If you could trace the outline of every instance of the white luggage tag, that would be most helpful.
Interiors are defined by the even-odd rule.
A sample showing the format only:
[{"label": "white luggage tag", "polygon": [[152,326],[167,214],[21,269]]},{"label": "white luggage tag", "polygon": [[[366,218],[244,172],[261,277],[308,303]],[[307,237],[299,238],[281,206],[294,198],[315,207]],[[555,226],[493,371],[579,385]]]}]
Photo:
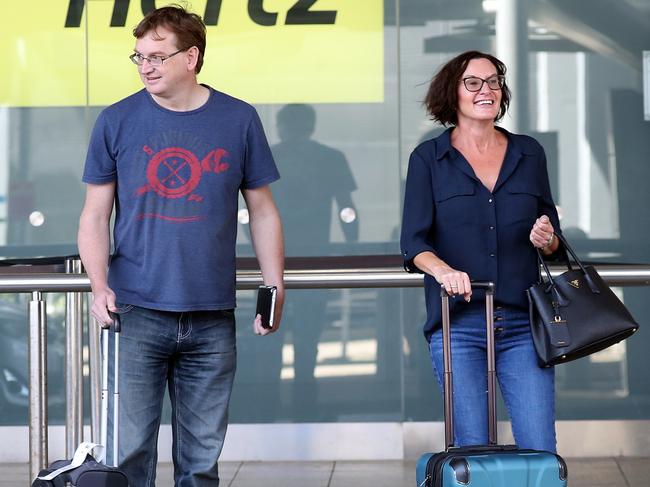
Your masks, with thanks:
[{"label": "white luggage tag", "polygon": [[48,476],[38,477],[38,479],[48,481],[53,479],[64,472],[72,470],[80,466],[85,461],[87,456],[89,455],[94,458],[97,462],[102,463],[105,455],[105,447],[99,444],[87,442],[82,442],[75,451],[71,463],[62,467],[47,475]]}]

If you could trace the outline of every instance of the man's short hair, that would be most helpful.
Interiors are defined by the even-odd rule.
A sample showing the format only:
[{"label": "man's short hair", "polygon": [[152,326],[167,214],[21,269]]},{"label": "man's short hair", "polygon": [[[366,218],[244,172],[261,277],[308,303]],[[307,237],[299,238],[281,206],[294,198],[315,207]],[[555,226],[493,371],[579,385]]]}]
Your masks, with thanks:
[{"label": "man's short hair", "polygon": [[156,32],[157,28],[163,27],[174,33],[177,38],[177,49],[186,50],[194,46],[198,48],[199,54],[195,70],[197,74],[200,72],[203,62],[206,43],[206,28],[204,23],[200,16],[189,12],[180,5],[174,4],[156,9],[147,14],[133,30],[133,34],[137,39],[141,39],[149,32]]}]

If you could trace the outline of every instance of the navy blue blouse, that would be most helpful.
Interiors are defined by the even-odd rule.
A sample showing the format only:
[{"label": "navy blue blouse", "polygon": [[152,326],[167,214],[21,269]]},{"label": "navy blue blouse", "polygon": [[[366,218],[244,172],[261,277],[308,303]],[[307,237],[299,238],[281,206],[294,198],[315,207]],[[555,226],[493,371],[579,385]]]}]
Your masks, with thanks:
[{"label": "navy blue blouse", "polygon": [[[503,129],[497,128],[509,139],[505,156],[494,190],[490,192],[476,176],[472,168],[462,154],[452,146],[450,138],[452,127],[438,137],[421,143],[411,154],[406,184],[401,239],[401,247],[405,268],[409,272],[422,272],[413,263],[413,258],[423,251],[431,251],[453,268],[467,273],[471,280],[493,281],[496,285],[495,300],[499,303],[525,309],[528,305],[525,290],[538,280],[538,266],[536,252],[528,237],[537,217],[547,214],[556,232],[560,230],[558,215],[551,194],[544,150],[534,138],[510,133]],[[440,285],[427,273],[424,278],[427,315],[424,331],[427,341],[441,321]],[[485,298],[479,292],[473,292],[472,301]],[[457,298],[450,300],[452,308],[464,300]]]}]

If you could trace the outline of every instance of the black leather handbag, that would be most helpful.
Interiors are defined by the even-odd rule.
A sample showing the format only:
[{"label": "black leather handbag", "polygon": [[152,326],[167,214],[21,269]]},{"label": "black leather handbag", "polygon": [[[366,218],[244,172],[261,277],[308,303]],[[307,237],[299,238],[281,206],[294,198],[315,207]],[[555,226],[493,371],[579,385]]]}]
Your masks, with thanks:
[{"label": "black leather handbag", "polygon": [[627,338],[635,332],[639,326],[627,309],[592,266],[582,264],[563,236],[556,234],[578,268],[574,269],[568,257],[566,263],[569,270],[553,278],[538,248],[538,257],[547,279],[543,279],[541,271],[539,281],[527,290],[529,305],[531,330],[540,365],[545,367],[567,362],[586,356],[604,349]]}]

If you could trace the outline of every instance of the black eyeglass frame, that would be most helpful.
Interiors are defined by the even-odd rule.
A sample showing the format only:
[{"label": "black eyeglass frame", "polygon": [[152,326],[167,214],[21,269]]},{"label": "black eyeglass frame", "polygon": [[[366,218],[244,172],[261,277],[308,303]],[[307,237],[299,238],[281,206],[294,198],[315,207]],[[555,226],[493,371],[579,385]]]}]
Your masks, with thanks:
[{"label": "black eyeglass frame", "polygon": [[[469,76],[461,79],[467,91],[472,92],[479,92],[482,88],[484,83],[487,83],[489,89],[493,91],[497,91],[502,89],[505,83],[505,76],[497,74],[485,79],[480,78],[476,76]],[[477,89],[473,90],[468,87],[467,82],[469,79],[476,80],[480,80],[481,84]],[[498,87],[494,88],[490,85],[490,81],[497,79],[497,83]]]},{"label": "black eyeglass frame", "polygon": [[[180,49],[175,52],[168,55],[162,56],[151,56],[155,58],[160,59],[160,63],[152,62],[150,57],[143,56],[142,54],[135,52],[128,57],[134,64],[139,66],[143,64],[145,60],[149,62],[150,65],[155,66],[159,66],[163,65],[164,61],[172,57],[181,52],[189,50],[189,47],[184,49]],[[138,58],[142,60],[139,64],[137,60]]]}]

